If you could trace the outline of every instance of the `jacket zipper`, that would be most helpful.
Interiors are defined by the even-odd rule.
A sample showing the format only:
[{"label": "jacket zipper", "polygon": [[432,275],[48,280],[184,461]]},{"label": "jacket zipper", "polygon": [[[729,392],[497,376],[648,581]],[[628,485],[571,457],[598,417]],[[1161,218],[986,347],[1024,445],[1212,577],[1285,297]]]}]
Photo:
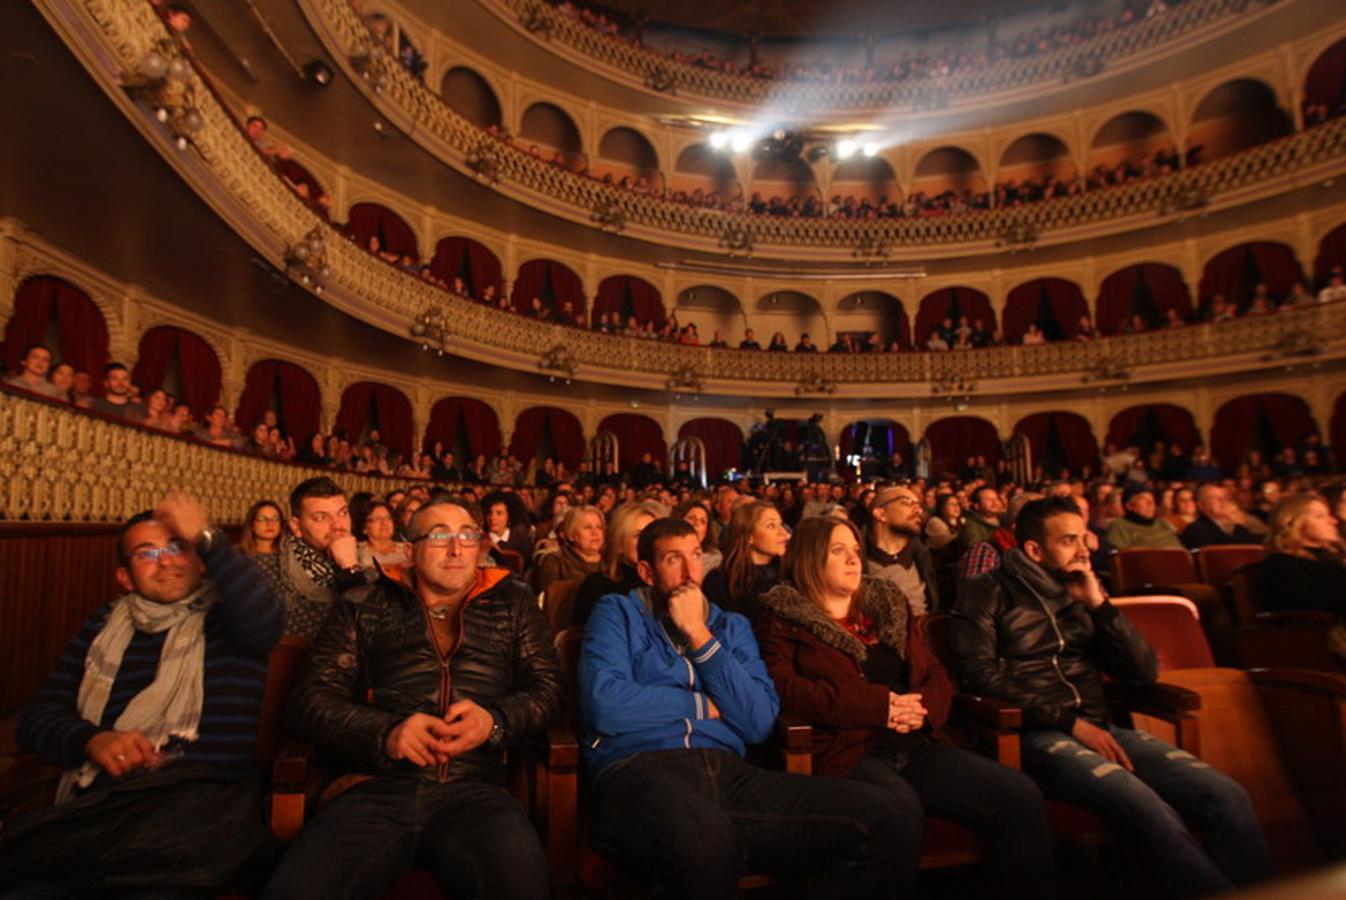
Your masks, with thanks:
[{"label": "jacket zipper", "polygon": [[[439,660],[440,670],[440,683],[438,697],[439,713],[441,717],[446,714],[450,693],[450,662],[452,657],[463,643],[465,624],[465,610],[470,598],[461,604],[458,613],[458,638],[454,645],[446,651],[441,651],[438,638],[429,617],[428,612],[422,603],[421,608],[426,629]],[[439,783],[447,782],[450,762],[437,765],[436,778]]]},{"label": "jacket zipper", "polygon": [[[676,645],[661,621],[660,626],[661,632],[677,655],[684,661],[688,671],[688,685],[694,696],[695,670],[691,662],[683,653],[679,652]],[[691,739],[693,731],[693,724],[691,719],[684,719],[686,729],[684,737],[684,747],[691,750]]]},{"label": "jacket zipper", "polygon": [[1059,661],[1059,654],[1065,650],[1066,643],[1055,616],[1042,598],[1036,591],[1032,592],[1050,621],[1057,639],[1058,645],[1057,653],[1052,654],[1051,659],[1054,668],[1059,678],[1069,689],[1074,699],[1073,704],[1074,708],[1078,709],[1082,708],[1082,697],[1075,686],[1065,676]]}]

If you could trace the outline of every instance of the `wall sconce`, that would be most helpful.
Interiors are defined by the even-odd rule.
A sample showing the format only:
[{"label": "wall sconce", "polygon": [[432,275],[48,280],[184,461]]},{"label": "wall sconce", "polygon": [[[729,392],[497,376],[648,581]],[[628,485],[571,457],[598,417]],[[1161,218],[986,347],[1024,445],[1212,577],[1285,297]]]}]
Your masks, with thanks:
[{"label": "wall sconce", "polygon": [[331,276],[331,269],[327,262],[325,240],[321,228],[315,227],[296,243],[287,248],[285,255],[288,274],[303,285],[312,287],[315,293],[321,294],[325,288],[321,280]]},{"label": "wall sconce", "polygon": [[539,360],[538,365],[539,369],[549,374],[549,381],[555,382],[559,376],[568,385],[575,376],[578,370],[578,365],[575,359],[565,346],[558,344],[546,351]]},{"label": "wall sconce", "polygon": [[194,135],[204,127],[205,122],[196,102],[194,85],[191,80],[192,69],[176,41],[164,37],[140,58],[134,70],[124,73],[122,79],[123,88],[137,102],[145,105],[153,110],[156,120],[168,128],[179,150],[185,150]]},{"label": "wall sconce", "polygon": [[451,333],[448,327],[448,317],[443,307],[436,303],[428,307],[417,315],[410,329],[413,338],[420,341],[423,351],[429,351],[434,344],[437,356],[443,356],[451,340]]}]

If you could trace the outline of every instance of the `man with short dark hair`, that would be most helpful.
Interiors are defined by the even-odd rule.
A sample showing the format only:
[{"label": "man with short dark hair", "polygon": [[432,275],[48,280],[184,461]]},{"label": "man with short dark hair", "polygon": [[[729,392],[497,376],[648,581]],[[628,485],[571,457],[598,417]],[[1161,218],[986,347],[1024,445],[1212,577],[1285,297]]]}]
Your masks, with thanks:
[{"label": "man with short dark hair", "polygon": [[993,485],[985,484],[973,489],[969,495],[968,514],[963,525],[958,542],[959,547],[963,549],[984,541],[991,541],[1001,527],[1001,518],[1007,510],[998,490]]},{"label": "man with short dark hair", "polygon": [[745,330],[744,338],[739,345],[739,349],[744,350],[762,350],[760,343],[756,341],[754,330],[750,328]]},{"label": "man with short dark hair", "polygon": [[282,535],[278,553],[256,557],[286,603],[286,633],[310,640],[316,636],[336,597],[346,590],[365,584],[370,576],[359,564],[357,542],[351,531],[351,519],[344,490],[327,476],[317,476],[300,483],[290,494],[289,534]]},{"label": "man with short dark hair", "polygon": [[866,542],[864,568],[867,575],[891,581],[901,589],[915,615],[936,611],[939,607],[937,580],[931,555],[922,538],[922,528],[925,514],[920,498],[911,488],[904,486],[889,486],[880,489],[875,495],[869,511],[870,521]]},{"label": "man with short dark hair", "polygon": [[103,414],[123,418],[133,422],[143,422],[148,416],[143,406],[132,399],[133,388],[129,370],[120,362],[110,362],[103,368],[104,380],[104,396],[91,401],[90,408]]},{"label": "man with short dark hair", "polygon": [[[1084,519],[1071,497],[1054,497],[1030,502],[1020,511],[1015,528],[1019,546],[1006,552],[1002,567],[964,584],[954,611],[953,640],[962,664],[962,688],[995,697],[1022,708],[1025,731],[1022,740],[1023,770],[1039,782],[1046,795],[1091,809],[1146,851],[1171,887],[1183,896],[1224,892],[1269,874],[1268,851],[1248,795],[1236,782],[1189,754],[1147,734],[1113,724],[1104,697],[1103,676],[1148,685],[1158,677],[1155,652],[1122,612],[1108,601],[1091,566]],[[1188,829],[1188,824],[1204,838],[1204,851]]]},{"label": "man with short dark hair", "polygon": [[284,609],[263,574],[210,522],[202,505],[186,495],[169,495],[153,510],[128,519],[118,537],[117,583],[125,593],[87,619],[44,686],[19,714],[18,737],[21,746],[64,768],[54,807],[7,819],[0,830],[0,885],[50,891],[33,896],[100,896],[107,892],[164,895],[174,892],[233,893],[264,873],[273,844],[262,816],[262,786],[256,770],[257,735],[269,654],[281,635]]},{"label": "man with short dark hair", "polygon": [[383,896],[402,873],[417,866],[430,869],[452,897],[545,898],[549,890],[546,854],[521,805],[504,790],[504,752],[524,747],[550,724],[562,707],[562,681],[551,636],[534,594],[506,569],[478,567],[485,545],[481,515],[474,502],[440,493],[415,512],[410,523],[414,562],[405,585],[383,577],[334,601],[332,613],[313,642],[290,699],[289,722],[294,731],[349,770],[366,776],[320,811],[295,841],[268,886],[266,898]]},{"label": "man with short dark hair", "polygon": [[53,359],[51,349],[42,344],[33,344],[25,349],[20,361],[20,371],[6,380],[8,384],[39,395],[58,400],[69,400],[63,391],[48,379]]},{"label": "man with short dark hair", "polygon": [[593,827],[594,845],[652,880],[654,897],[738,897],[737,880],[746,868],[771,874],[823,874],[835,896],[876,896],[898,893],[917,867],[921,822],[903,817],[902,806],[883,791],[850,780],[765,771],[743,761],[746,745],[763,741],[770,735],[780,704],[747,619],[711,605],[702,592],[701,546],[690,523],[666,517],[646,526],[637,540],[638,574],[645,585],[626,594],[609,594],[598,601],[587,624],[578,672],[585,764],[592,777],[597,804]]}]

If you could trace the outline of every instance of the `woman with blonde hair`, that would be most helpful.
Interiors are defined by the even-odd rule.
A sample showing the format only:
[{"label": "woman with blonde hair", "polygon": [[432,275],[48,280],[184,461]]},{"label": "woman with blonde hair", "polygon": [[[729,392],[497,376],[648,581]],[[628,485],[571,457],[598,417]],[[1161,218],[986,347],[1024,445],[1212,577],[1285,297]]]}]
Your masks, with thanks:
[{"label": "woman with blonde hair", "polygon": [[614,509],[608,520],[601,569],[584,577],[575,599],[573,624],[584,625],[596,604],[605,595],[615,593],[624,594],[644,584],[637,571],[637,545],[640,534],[650,523],[666,515],[666,509],[656,502],[647,500],[622,505]]},{"label": "woman with blonde hair", "polygon": [[1274,507],[1270,516],[1267,555],[1258,569],[1257,585],[1261,606],[1267,611],[1322,611],[1341,615],[1346,613],[1346,567],[1343,563],[1342,544],[1337,521],[1323,498],[1313,492],[1288,495]]},{"label": "woman with blonde hair", "polygon": [[529,576],[529,581],[534,591],[542,594],[553,581],[581,578],[599,570],[602,564],[605,539],[605,517],[601,510],[590,505],[568,507],[556,528],[558,548],[540,556]]},{"label": "woman with blonde hair", "polygon": [[776,507],[763,501],[755,501],[736,507],[719,539],[724,562],[706,576],[702,586],[705,596],[722,609],[741,613],[751,618],[757,610],[756,597],[778,583],[780,558],[784,555],[790,536]]}]

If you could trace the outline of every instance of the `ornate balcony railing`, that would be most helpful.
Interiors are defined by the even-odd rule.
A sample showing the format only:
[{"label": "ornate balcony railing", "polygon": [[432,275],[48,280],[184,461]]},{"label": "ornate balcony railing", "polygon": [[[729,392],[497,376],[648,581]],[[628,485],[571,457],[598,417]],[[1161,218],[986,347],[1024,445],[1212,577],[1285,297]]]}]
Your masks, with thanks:
[{"label": "ornate balcony railing", "polygon": [[[1002,209],[872,220],[773,217],[694,207],[616,187],[565,170],[491,136],[455,112],[381,49],[347,0],[299,0],[320,36],[385,115],[397,122],[419,143],[465,173],[485,179],[496,190],[592,226],[595,210],[601,210],[630,236],[677,243],[692,249],[718,249],[726,235],[746,236],[755,254],[766,257],[784,251],[852,258],[857,247],[887,246],[898,257],[904,248],[979,245],[993,248],[1012,232],[1029,231],[1039,245],[1068,237],[1069,230],[1181,211],[1189,198],[1198,197],[1202,206],[1219,203],[1219,196],[1330,163],[1346,171],[1346,117],[1185,170],[1120,186]],[[482,160],[489,160],[489,178],[481,171]]]},{"label": "ornate balcony railing", "polygon": [[1147,17],[1060,49],[942,75],[866,83],[833,83],[760,78],[714,70],[673,60],[661,52],[600,33],[542,0],[495,0],[491,4],[518,21],[521,28],[543,42],[562,45],[616,73],[658,90],[744,104],[772,103],[779,106],[815,109],[940,108],[959,98],[986,95],[1031,85],[1073,80],[1098,74],[1110,63],[1163,45],[1177,38],[1223,22],[1274,0],[1258,3],[1247,0],[1190,0],[1155,16]]},{"label": "ornate balcony railing", "polygon": [[158,502],[169,488],[182,488],[200,498],[215,521],[241,524],[249,507],[260,498],[283,500],[300,481],[318,475],[332,475],[349,493],[364,491],[381,494],[414,483],[403,479],[347,473],[264,459],[91,414],[65,405],[0,389],[0,521],[120,522]]}]

